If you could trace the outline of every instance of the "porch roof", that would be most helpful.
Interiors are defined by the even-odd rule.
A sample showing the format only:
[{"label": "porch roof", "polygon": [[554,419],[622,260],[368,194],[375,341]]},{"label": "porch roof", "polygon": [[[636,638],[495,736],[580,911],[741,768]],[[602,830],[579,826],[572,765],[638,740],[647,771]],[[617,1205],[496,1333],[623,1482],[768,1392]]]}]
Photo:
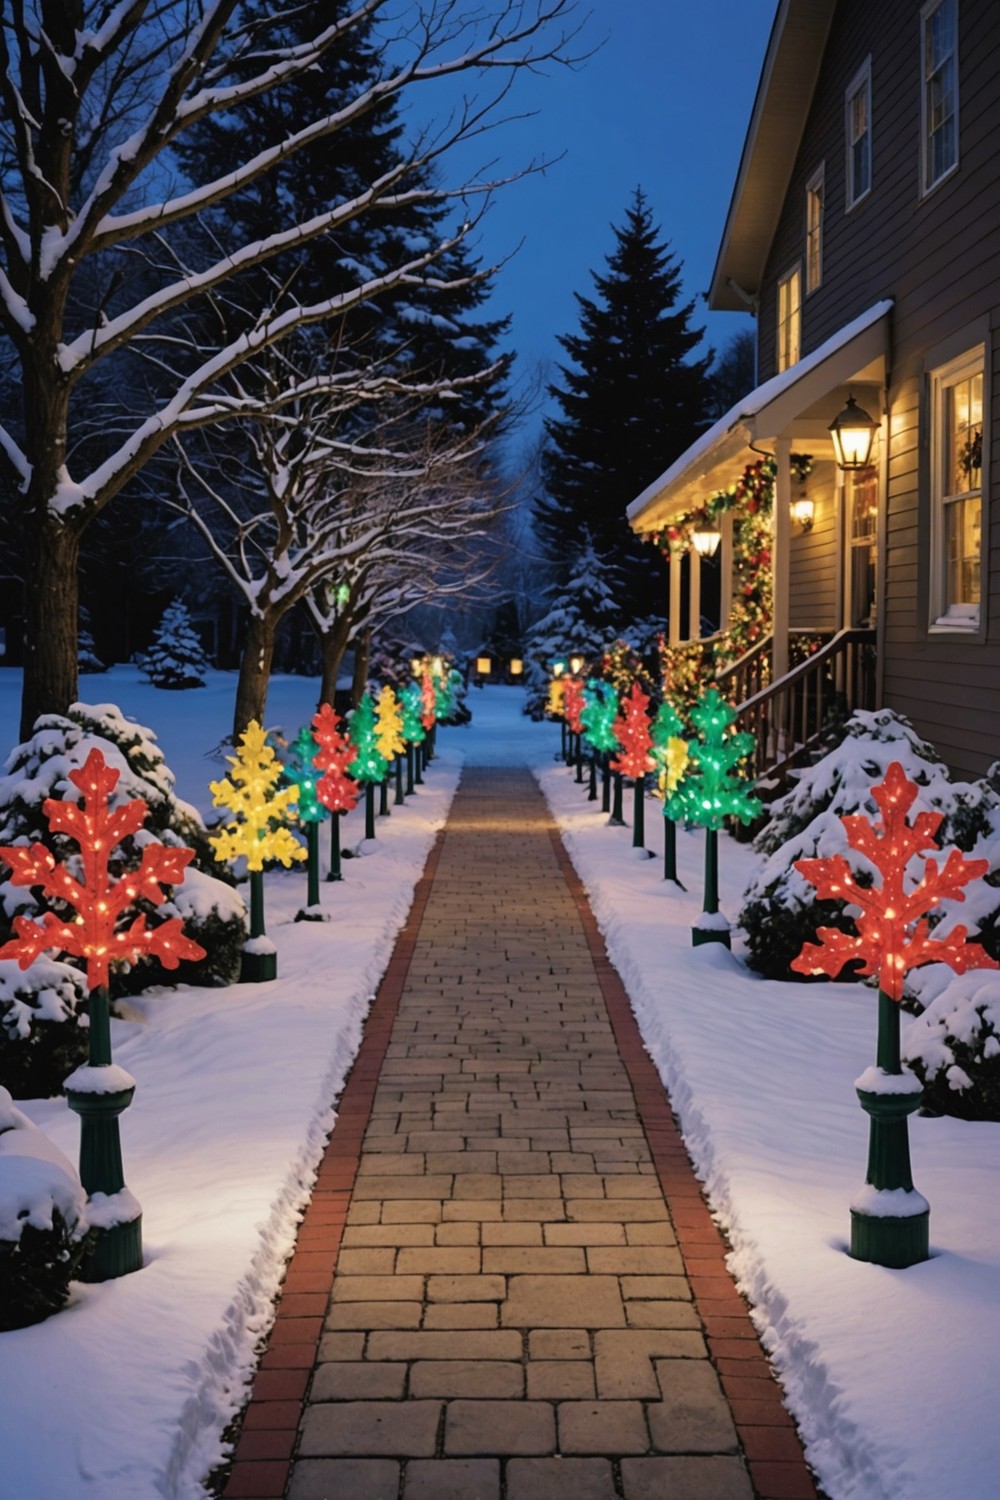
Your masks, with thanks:
[{"label": "porch roof", "polygon": [[[630,503],[625,514],[636,532],[654,530],[707,499],[709,495],[728,485],[745,466],[762,456],[757,445],[775,442],[779,436],[788,436],[817,456],[833,453],[826,427],[836,414],[828,397],[849,382],[855,390],[868,384],[884,387],[891,299],[879,301],[797,363],[754,389],[700,436],[664,473]],[[810,411],[818,402],[831,407],[810,417]]]}]

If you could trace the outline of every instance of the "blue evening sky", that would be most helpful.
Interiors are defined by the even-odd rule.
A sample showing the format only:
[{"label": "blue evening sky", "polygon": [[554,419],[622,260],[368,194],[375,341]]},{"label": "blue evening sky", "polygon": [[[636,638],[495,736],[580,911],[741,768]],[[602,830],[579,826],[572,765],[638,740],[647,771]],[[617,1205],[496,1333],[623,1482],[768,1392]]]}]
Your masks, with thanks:
[{"label": "blue evening sky", "polygon": [[554,363],[566,359],[555,337],[579,330],[575,293],[593,294],[592,269],[602,272],[613,245],[612,224],[621,225],[634,188],[642,186],[662,235],[683,265],[684,299],[698,298],[694,319],[717,351],[739,327],[753,328],[749,317],[709,312],[700,298],[710,282],[777,0],[580,0],[584,47],[603,46],[575,72],[550,66],[544,75],[520,80],[512,108],[535,113],[530,119],[511,122],[445,164],[447,178],[496,156],[500,172],[512,170],[534,157],[562,157],[542,176],[530,177],[501,189],[478,236],[482,259],[494,261],[521,249],[499,274],[490,312],[513,314],[511,343],[518,352],[521,381],[542,370],[549,380],[559,379]]}]

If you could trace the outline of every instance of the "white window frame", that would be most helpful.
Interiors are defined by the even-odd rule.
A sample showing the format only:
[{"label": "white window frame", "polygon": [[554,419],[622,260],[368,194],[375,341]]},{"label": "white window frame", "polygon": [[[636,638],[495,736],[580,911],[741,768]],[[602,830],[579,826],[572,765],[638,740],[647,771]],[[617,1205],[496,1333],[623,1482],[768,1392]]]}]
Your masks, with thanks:
[{"label": "white window frame", "polygon": [[[983,376],[982,418],[984,439],[989,431],[988,393],[985,344],[979,344],[930,371],[930,491],[931,509],[930,542],[930,631],[934,634],[979,632],[982,621],[982,602],[975,608],[966,602],[949,600],[947,594],[946,509],[949,502],[945,492],[948,451],[945,424],[948,409],[946,391],[978,373]],[[987,438],[980,473],[980,601],[984,600],[985,566],[987,558],[986,531],[986,511],[988,442]]]},{"label": "white window frame", "polygon": [[[870,54],[852,79],[845,92],[845,144],[846,172],[845,183],[846,211],[850,212],[871,193],[873,172],[871,60]],[[866,133],[867,184],[861,192],[856,189],[854,166],[854,145],[852,113],[853,101],[860,92],[864,92],[866,109]]]},{"label": "white window frame", "polygon": [[[920,13],[921,158],[920,163],[921,196],[927,196],[958,169],[960,151],[959,128],[959,0],[927,0]],[[928,24],[934,14],[946,4],[954,4],[954,36],[951,56],[954,73],[954,160],[937,176],[931,179],[932,157],[928,97],[927,52]]]},{"label": "white window frame", "polygon": [[[802,331],[802,271],[801,262],[797,262],[778,279],[776,291],[776,368],[779,373],[794,366],[801,357]],[[793,310],[783,317],[782,313],[783,291],[792,285],[793,281],[798,281],[798,298]],[[790,333],[794,328],[794,340],[786,332]]]},{"label": "white window frame", "polygon": [[[805,292],[807,296],[819,288],[823,279],[823,241],[825,202],[825,162],[821,164],[806,182]],[[815,221],[812,215],[819,205]]]}]

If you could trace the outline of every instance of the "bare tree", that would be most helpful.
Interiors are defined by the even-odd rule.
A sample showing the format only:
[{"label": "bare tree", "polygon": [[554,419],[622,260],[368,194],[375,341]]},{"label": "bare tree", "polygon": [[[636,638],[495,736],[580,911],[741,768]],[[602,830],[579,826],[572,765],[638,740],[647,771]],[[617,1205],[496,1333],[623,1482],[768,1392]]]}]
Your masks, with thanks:
[{"label": "bare tree", "polygon": [[[283,395],[280,410],[266,419],[242,419],[229,464],[214,467],[200,463],[182,444],[180,498],[172,504],[191,519],[215,559],[244,598],[248,614],[234,713],[234,735],[253,718],[263,719],[277,625],[303,599],[323,644],[325,689],[355,631],[405,611],[434,591],[447,594],[469,589],[483,570],[475,561],[476,540],[485,536],[501,507],[483,463],[492,423],[467,433],[427,417],[426,408],[456,396],[463,382],[410,383],[402,393],[398,379],[375,372],[346,371],[340,389],[331,389],[331,377],[291,378],[287,360],[278,358],[270,385]],[[358,412],[369,414],[362,435]],[[473,379],[489,380],[489,369]]]},{"label": "bare tree", "polygon": [[[0,34],[0,329],[13,350],[23,393],[22,410],[0,426],[0,478],[19,512],[25,548],[26,646],[22,733],[44,712],[63,712],[76,695],[77,563],[83,530],[170,440],[195,428],[232,420],[248,411],[227,377],[296,330],[334,318],[394,287],[435,285],[435,269],[470,232],[469,200],[488,198],[496,179],[439,186],[430,170],[451,147],[488,129],[515,74],[549,59],[568,60],[570,0],[494,0],[493,6],[466,6],[463,0],[424,0],[392,39],[382,76],[332,115],[289,121],[285,136],[211,180],[174,186],[171,149],[192,126],[299,77],[355,28],[390,12],[391,0],[349,0],[333,20],[318,6],[317,31],[307,44],[270,49],[258,25],[242,26],[236,0],[20,0],[4,10]],[[173,340],[160,366],[165,389],[73,473],[74,424],[85,409],[86,377],[168,327],[178,311],[225,288],[232,279],[369,213],[452,199],[462,206],[455,230],[399,264],[319,303],[263,309],[240,334],[212,345]],[[281,225],[217,259],[209,257],[133,296],[120,270],[121,248],[155,251],[162,236],[276,170],[290,155],[339,131],[403,90],[460,73],[498,79],[486,97],[466,97],[439,131],[421,134],[392,171],[306,220]],[[106,274],[105,291],[95,296],[93,283]],[[278,410],[287,398],[280,392],[269,404]]]}]

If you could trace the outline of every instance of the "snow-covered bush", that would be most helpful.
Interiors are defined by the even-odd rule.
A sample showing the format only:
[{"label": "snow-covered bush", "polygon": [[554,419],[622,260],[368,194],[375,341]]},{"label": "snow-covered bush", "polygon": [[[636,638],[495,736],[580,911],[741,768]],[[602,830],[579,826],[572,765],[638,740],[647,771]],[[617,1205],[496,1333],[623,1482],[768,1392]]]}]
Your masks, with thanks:
[{"label": "snow-covered bush", "polygon": [[181,689],[203,686],[209,665],[198,637],[192,625],[189,611],[183,601],[176,599],[166,609],[147,652],[137,657],[137,664],[155,686],[167,689]]},{"label": "snow-covered bush", "polygon": [[87,1058],[88,1044],[86,986],[81,972],[68,964],[41,957],[23,973],[15,961],[0,960],[0,1074],[14,1098],[46,1097],[59,1090],[60,1081]]},{"label": "snow-covered bush", "polygon": [[[874,818],[878,810],[870,794],[872,786],[882,780],[890,763],[897,760],[920,789],[912,815],[925,810],[945,813],[938,839],[971,852],[990,836],[1000,801],[987,783],[951,784],[947,769],[931,745],[920,739],[908,721],[888,710],[856,712],[846,724],[843,741],[800,776],[792,790],[771,805],[771,817],[754,842],[754,849],[766,856],[745,892],[739,922],[746,935],[750,965],[770,978],[799,979],[788,967],[806,941],[814,942],[819,925],[854,931],[853,924],[841,903],[817,899],[814,887],[792,867],[798,859],[844,855],[862,885],[876,874],[867,860],[849,847],[840,817],[862,811]],[[1000,909],[1000,893],[981,881],[967,900],[957,917],[969,922],[971,900]]]},{"label": "snow-covered bush", "polygon": [[[120,776],[115,797],[145,799],[149,812],[142,830],[122,844],[126,861],[137,860],[143,843],[154,840],[167,845],[191,847],[196,854],[183,883],[150,921],[177,914],[184,918],[187,933],[206,949],[206,958],[168,973],[155,960],[143,961],[130,972],[112,971],[111,996],[133,993],[153,983],[229,984],[238,974],[240,950],[246,938],[246,908],[241,898],[223,878],[198,810],[175,797],[173,778],[151,731],[125,718],[116,706],[74,704],[66,716],[50,715],[39,719],[31,739],[12,750],[0,780],[0,844],[43,842],[58,859],[75,858],[77,846],[63,836],[51,833],[42,810],[45,799],[80,795],[68,779],[68,772],[83,765],[90,750],[97,747]],[[36,910],[31,889],[14,886],[0,874],[0,940],[8,936],[14,915]],[[58,1091],[59,1078],[47,1092]]]},{"label": "snow-covered bush", "polygon": [[9,1090],[0,1086],[0,1332],[30,1326],[60,1309],[67,1299],[70,1282],[93,1243],[94,1232],[87,1227],[85,1194],[72,1164],[12,1102]]},{"label": "snow-covered bush", "polygon": [[908,1025],[903,1038],[904,1059],[924,1082],[926,1105],[937,1112],[968,1119],[1000,1121],[1000,974],[978,971],[956,976],[946,965],[936,964],[911,972],[908,983],[913,997],[926,1008]]}]

